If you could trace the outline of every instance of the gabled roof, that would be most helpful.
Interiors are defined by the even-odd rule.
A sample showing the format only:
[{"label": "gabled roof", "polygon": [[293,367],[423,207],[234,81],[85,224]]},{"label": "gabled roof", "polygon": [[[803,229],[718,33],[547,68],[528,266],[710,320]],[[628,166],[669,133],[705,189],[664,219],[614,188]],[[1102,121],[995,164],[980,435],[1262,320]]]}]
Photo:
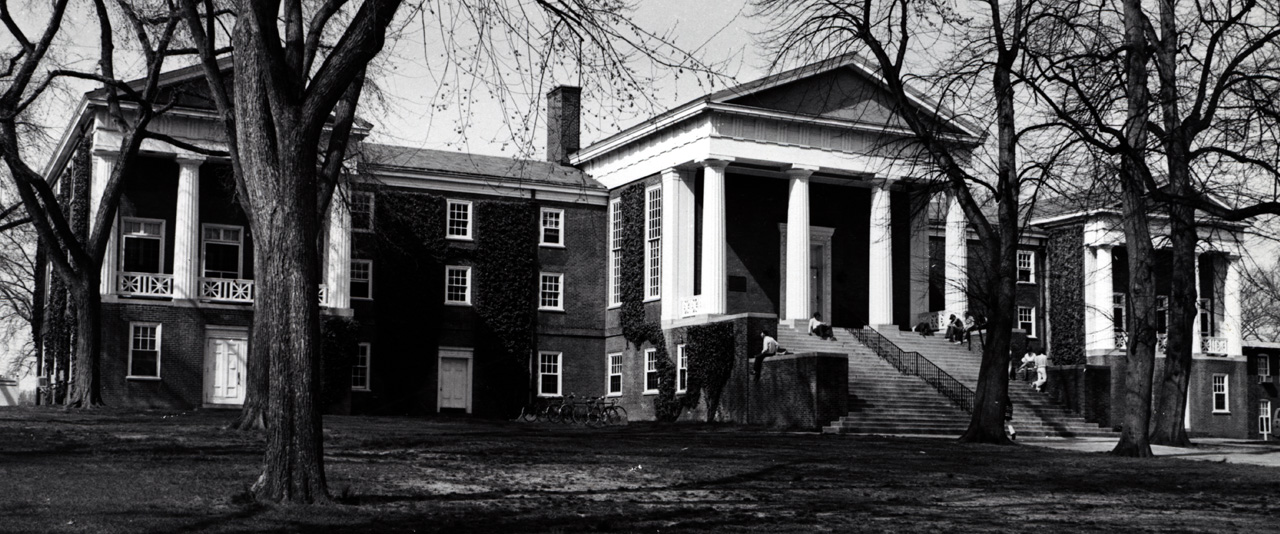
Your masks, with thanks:
[{"label": "gabled roof", "polygon": [[361,163],[371,170],[394,170],[428,174],[440,174],[515,182],[532,182],[578,188],[605,190],[604,186],[589,177],[579,169],[546,161],[519,159],[459,152],[368,143],[362,143],[352,149],[358,151]]},{"label": "gabled roof", "polygon": [[[783,91],[786,86],[797,86],[806,82],[824,81],[816,78],[837,73],[866,82],[877,91],[883,93],[886,84],[873,64],[856,54],[844,55],[817,62],[725,89],[691,100],[589,145],[578,152],[573,159],[576,164],[613,149],[625,139],[639,138],[710,109],[732,112],[736,110],[770,107],[770,99],[775,106],[783,100],[769,93]],[[913,105],[925,112],[927,116],[950,130],[953,136],[975,142],[986,135],[980,127],[960,117],[924,93],[908,86],[907,95]],[[851,127],[884,126],[895,128],[894,124],[878,123],[860,118],[827,113],[831,108],[815,107],[812,101],[795,100],[803,105],[787,107],[775,107],[769,111],[781,112],[798,119],[812,119],[833,120]],[[819,98],[836,106],[841,103],[834,101],[837,94],[829,90]]]}]

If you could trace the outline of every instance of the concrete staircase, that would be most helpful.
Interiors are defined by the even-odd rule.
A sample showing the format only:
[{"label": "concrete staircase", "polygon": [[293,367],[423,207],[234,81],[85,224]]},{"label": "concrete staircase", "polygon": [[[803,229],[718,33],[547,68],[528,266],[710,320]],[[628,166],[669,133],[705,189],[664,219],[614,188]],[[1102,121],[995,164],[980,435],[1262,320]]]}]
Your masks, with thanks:
[{"label": "concrete staircase", "polygon": [[[1069,411],[1053,402],[1047,395],[1033,391],[1030,382],[1011,381],[1009,385],[1010,398],[1015,408],[1012,424],[1020,436],[1054,436],[1059,437],[1118,436],[1117,432],[1085,421],[1082,416]],[[959,381],[975,390],[980,370],[981,353],[977,334],[972,338],[973,350],[966,345],[949,344],[942,336],[923,337],[913,332],[881,331],[883,335],[903,350],[918,352]]]},{"label": "concrete staircase", "polygon": [[825,433],[925,434],[959,436],[967,427],[969,416],[919,378],[903,375],[892,366],[859,342],[851,334],[837,332],[837,341],[826,341],[807,334],[807,326],[803,322],[797,326],[779,325],[778,343],[791,352],[826,352],[847,354],[849,361],[849,403],[850,413],[824,428]]}]

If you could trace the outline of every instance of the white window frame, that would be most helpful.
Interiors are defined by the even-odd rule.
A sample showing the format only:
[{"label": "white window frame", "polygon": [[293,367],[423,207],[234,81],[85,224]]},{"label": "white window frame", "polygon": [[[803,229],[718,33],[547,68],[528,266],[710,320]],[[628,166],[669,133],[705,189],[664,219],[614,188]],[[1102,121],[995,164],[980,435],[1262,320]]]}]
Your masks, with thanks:
[{"label": "white window frame", "polygon": [[1272,424],[1272,410],[1270,400],[1265,399],[1261,399],[1259,403],[1258,430],[1263,439],[1267,439],[1269,435],[1273,433]]},{"label": "white window frame", "polygon": [[[157,239],[159,243],[158,271],[150,274],[163,274],[165,270],[165,246],[167,227],[166,221],[162,219],[131,217],[121,217],[119,244],[119,269],[124,272],[132,272],[124,270],[126,245],[126,240],[130,238],[141,239]],[[135,222],[143,225],[159,223],[160,233],[156,235],[144,233],[125,233],[125,224]]]},{"label": "white window frame", "polygon": [[1271,381],[1270,356],[1266,354],[1257,355],[1256,366],[1258,379],[1258,383],[1267,383]]},{"label": "white window frame", "polygon": [[[1127,295],[1124,293],[1112,293],[1113,303],[1112,305],[1113,311],[1111,319],[1113,323],[1113,330],[1117,332],[1127,332]],[[1119,320],[1117,321],[1117,317],[1116,310],[1120,310],[1121,314],[1118,314]]]},{"label": "white window frame", "polygon": [[[1035,307],[1017,306],[1016,311],[1016,317],[1019,328],[1025,323],[1030,325],[1030,329],[1024,329],[1027,337],[1034,338],[1036,337],[1036,322]],[[1025,310],[1029,316],[1029,320],[1025,321],[1022,320],[1022,315]]]},{"label": "white window frame", "polygon": [[[1016,257],[1016,268],[1018,279],[1018,283],[1028,284],[1032,284],[1036,283],[1035,252],[1028,250],[1018,250]],[[1022,280],[1020,276],[1024,271],[1027,272],[1028,280]]]},{"label": "white window frame", "polygon": [[645,302],[661,299],[661,252],[663,204],[661,186],[654,186],[646,189],[644,210],[645,216],[645,259],[644,272]]},{"label": "white window frame", "polygon": [[[623,380],[624,374],[623,353],[611,353],[606,355],[606,388],[607,396],[614,397],[622,395],[625,386]],[[613,377],[618,376],[618,386],[616,392],[613,388]]]},{"label": "white window frame", "polygon": [[[661,378],[658,370],[657,359],[658,357],[656,348],[649,348],[644,351],[645,358],[644,360],[645,366],[644,385],[645,389],[643,395],[658,394]],[[649,379],[650,373],[653,373],[655,377],[655,383],[653,388],[650,388]]]},{"label": "white window frame", "polygon": [[[1212,374],[1211,384],[1212,390],[1212,413],[1219,414],[1226,413],[1230,413],[1230,407],[1229,374]],[[1218,408],[1218,399],[1221,394],[1223,408]],[[1218,382],[1221,378],[1221,383]]]},{"label": "white window frame", "polygon": [[[563,353],[552,351],[538,351],[537,372],[537,389],[539,397],[559,397],[563,395]],[[543,391],[543,376],[554,375],[556,378],[556,391],[553,393],[547,393]],[[548,372],[544,371],[545,366],[543,358],[547,356],[553,357],[554,361],[550,365],[554,366],[553,372]]]},{"label": "white window frame", "polygon": [[221,230],[232,229],[238,230],[238,238],[234,243],[237,247],[238,251],[237,260],[237,273],[235,279],[244,279],[244,248],[245,227],[236,225],[231,225],[206,223],[201,225],[200,242],[201,265],[200,274],[201,278],[209,278],[207,275],[207,244],[211,243],[220,244],[232,244],[233,241],[225,239],[217,239],[211,240],[206,238],[205,232],[210,229],[217,229]]},{"label": "white window frame", "polygon": [[[373,296],[373,261],[362,259],[352,259],[349,274],[349,288],[354,288],[356,279],[366,282],[368,289],[367,296],[356,296],[352,290],[349,298],[361,300],[372,300]],[[363,264],[367,265],[367,278],[361,279],[356,278],[356,264]]]},{"label": "white window frame", "polygon": [[609,218],[609,239],[610,251],[609,255],[608,308],[621,306],[621,262],[622,230],[620,226],[621,206],[621,198],[615,198],[610,201]]},{"label": "white window frame", "polygon": [[[543,247],[554,248],[565,248],[565,212],[563,209],[542,207],[540,210],[539,219],[539,245]],[[559,232],[558,237],[558,241],[546,241],[546,231],[548,228],[546,216],[553,213],[556,217],[556,228]]]},{"label": "white window frame", "polygon": [[[350,196],[350,200],[351,204],[349,210],[351,229],[357,232],[371,232],[375,230],[375,194],[371,191],[351,191]],[[366,206],[368,215],[368,227],[357,226],[354,215],[360,211],[355,208],[358,206]]]},{"label": "white window frame", "polygon": [[688,371],[688,361],[685,344],[677,344],[677,393],[683,393],[687,391]]},{"label": "white window frame", "polygon": [[[539,278],[539,292],[538,294],[540,311],[564,311],[564,273],[541,272]],[[548,292],[546,289],[547,278],[554,278],[556,286],[555,295],[555,302],[552,306],[545,303],[545,296]]]},{"label": "white window frame", "polygon": [[[446,305],[465,306],[472,306],[472,270],[471,266],[450,265],[445,267],[445,292],[444,296]],[[450,280],[450,273],[453,271],[462,271],[466,273],[465,295],[465,299],[461,301],[455,300],[450,300],[449,294]]]},{"label": "white window frame", "polygon": [[[162,365],[162,323],[154,322],[129,322],[129,351],[126,372],[126,379],[131,380],[150,380],[157,381],[161,379]],[[132,374],[133,369],[132,365],[133,357],[135,350],[135,342],[136,328],[149,328],[154,328],[154,338],[156,358],[156,373],[154,376],[146,375],[136,375]]]},{"label": "white window frame", "polygon": [[[472,201],[464,200],[458,200],[448,199],[446,207],[446,227],[445,238],[453,240],[460,240],[469,241],[473,240],[474,232],[474,207]],[[466,216],[465,235],[455,235],[451,234],[453,218],[453,206],[466,206]]]},{"label": "white window frame", "polygon": [[[352,365],[352,385],[351,390],[366,392],[371,390],[371,343],[364,342],[358,344],[356,359],[356,363]],[[361,367],[364,371],[364,386],[357,386],[355,382],[355,370]],[[363,365],[360,364],[363,359]]]}]

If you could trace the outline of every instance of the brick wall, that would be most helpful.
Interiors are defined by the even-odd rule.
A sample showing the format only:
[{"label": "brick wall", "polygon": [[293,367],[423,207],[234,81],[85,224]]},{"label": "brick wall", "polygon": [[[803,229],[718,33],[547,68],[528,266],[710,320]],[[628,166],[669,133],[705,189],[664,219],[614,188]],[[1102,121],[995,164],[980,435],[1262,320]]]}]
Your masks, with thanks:
[{"label": "brick wall", "polygon": [[802,354],[777,356],[765,359],[760,377],[751,384],[752,391],[747,395],[750,399],[750,412],[746,423],[761,424],[777,428],[789,428],[805,430],[817,430],[848,413],[848,363],[846,355],[829,353],[800,353]]},{"label": "brick wall", "polygon": [[1066,366],[1049,366],[1048,371],[1048,379],[1046,390],[1053,400],[1073,412],[1081,414],[1087,422],[1110,426],[1109,414],[1110,370],[1107,366],[1085,365],[1068,365]]},{"label": "brick wall", "polygon": [[[104,402],[111,406],[145,408],[190,409],[203,405],[204,352],[206,326],[249,326],[251,319],[250,308],[234,309],[228,307],[204,308],[171,305],[167,302],[145,303],[103,303],[101,377]],[[127,380],[130,336],[129,322],[161,323],[161,380]]]}]

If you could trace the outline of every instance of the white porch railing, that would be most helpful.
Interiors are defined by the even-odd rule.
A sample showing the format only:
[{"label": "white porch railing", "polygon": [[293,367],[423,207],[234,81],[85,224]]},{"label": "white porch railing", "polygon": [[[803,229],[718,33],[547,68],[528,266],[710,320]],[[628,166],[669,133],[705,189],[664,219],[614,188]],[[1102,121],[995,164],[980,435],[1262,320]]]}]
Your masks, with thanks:
[{"label": "white porch railing", "polygon": [[1226,355],[1228,343],[1226,338],[1221,337],[1202,336],[1202,351],[1207,354]]},{"label": "white porch railing", "polygon": [[231,302],[252,303],[254,298],[254,280],[204,278],[200,278],[201,288],[200,295],[202,299]]},{"label": "white porch railing", "polygon": [[151,273],[120,272],[118,276],[118,283],[117,290],[120,295],[127,296],[170,297],[173,293],[173,276],[169,274]]},{"label": "white porch railing", "polygon": [[1116,349],[1121,350],[1127,350],[1128,344],[1128,336],[1126,331],[1114,331],[1114,345]]},{"label": "white porch railing", "polygon": [[690,317],[698,314],[700,307],[699,296],[693,296],[682,300],[680,308],[681,312],[681,317]]},{"label": "white porch railing", "polygon": [[328,289],[326,284],[320,284],[318,294],[320,306],[329,306],[329,296]]}]

